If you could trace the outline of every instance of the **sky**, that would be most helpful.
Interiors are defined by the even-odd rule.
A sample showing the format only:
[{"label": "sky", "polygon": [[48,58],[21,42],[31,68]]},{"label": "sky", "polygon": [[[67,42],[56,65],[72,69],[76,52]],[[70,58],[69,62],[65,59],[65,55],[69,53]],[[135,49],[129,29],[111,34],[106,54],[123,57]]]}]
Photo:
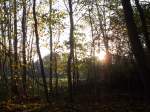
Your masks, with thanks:
[{"label": "sky", "polygon": [[[64,41],[68,41],[69,37],[69,30],[70,32],[69,28],[70,30],[69,23],[69,16],[67,15],[65,19],[64,18],[63,23],[65,23],[65,27],[64,32],[61,33],[60,38],[60,42],[62,45]],[[41,39],[40,44],[41,44],[40,48],[42,57],[46,57],[44,56],[49,55],[50,51],[49,48],[45,47],[44,45],[45,43],[49,44],[49,40],[45,37],[44,36],[45,40],[46,41],[42,41]],[[55,9],[57,9],[61,11],[67,11],[66,5],[64,4],[63,0],[57,0],[56,2],[52,7]],[[83,27],[82,32],[85,32],[86,37],[87,37],[86,41],[89,41],[90,40],[89,35],[90,37],[90,28],[84,25],[84,29]],[[77,15],[75,16],[74,17],[74,23],[76,24],[81,15]],[[38,57],[36,54],[34,57],[35,62],[37,60],[38,58]],[[47,8],[45,7],[46,10],[49,10],[48,6]],[[38,0],[37,3],[40,3],[38,2],[42,0]],[[84,22],[83,24],[85,24]],[[67,50],[66,51],[67,53]]]},{"label": "sky", "polygon": [[[63,42],[67,40],[68,42],[69,38],[68,40],[69,36],[69,16],[65,16],[67,17],[63,20],[63,23],[65,23],[65,27],[64,32],[63,31],[60,35],[60,43],[63,44]],[[43,37],[42,36],[43,40],[41,38],[40,43],[41,47],[40,48],[42,57],[44,57],[50,53],[49,47],[46,47],[45,44],[47,43],[49,46],[49,35],[45,36],[47,37]],[[65,0],[56,0],[56,2],[57,3],[53,4],[52,8],[53,6],[53,9],[58,9],[58,10],[67,12],[66,4],[68,4],[67,1],[67,0],[66,1],[65,5],[63,1]],[[82,30],[83,33],[85,33],[86,39],[86,41],[90,41],[91,40],[91,36],[90,29],[88,25],[82,21],[79,21],[80,24],[83,24],[84,28]],[[80,13],[74,14],[74,20],[75,26],[78,20],[82,15],[84,13],[84,9],[82,12],[83,13]],[[44,7],[44,9],[47,13],[49,9],[48,5],[47,7],[45,6],[42,6],[42,10],[43,8]],[[103,57],[102,55],[105,55],[104,51],[103,50],[99,50],[102,51],[101,54],[98,54],[96,55],[99,56]],[[36,2],[41,4],[41,1],[44,2],[44,0],[43,1],[41,0],[36,0],[38,1]],[[34,60],[37,60],[38,59],[37,55],[35,55]],[[67,53],[67,50],[63,48],[63,51],[62,52],[66,51]],[[75,5],[72,7],[75,8]],[[139,1],[143,1],[145,0],[141,0]],[[55,37],[55,36],[56,35],[52,36]],[[149,1],[150,1],[150,0],[146,0]]]}]

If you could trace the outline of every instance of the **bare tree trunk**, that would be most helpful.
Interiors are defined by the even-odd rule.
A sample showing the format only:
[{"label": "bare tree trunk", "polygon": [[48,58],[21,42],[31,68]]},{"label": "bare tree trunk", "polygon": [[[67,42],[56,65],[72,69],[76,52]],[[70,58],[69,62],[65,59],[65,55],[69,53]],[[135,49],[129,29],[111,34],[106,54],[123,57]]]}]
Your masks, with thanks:
[{"label": "bare tree trunk", "polygon": [[49,84],[50,88],[50,94],[52,94],[53,85],[52,83],[52,79],[53,69],[52,71],[53,64],[52,59],[53,61],[53,41],[52,37],[53,39],[52,30],[52,20],[51,22],[52,18],[52,0],[49,0],[49,26],[50,40],[50,72],[49,76],[50,74],[49,82],[50,86]]},{"label": "bare tree trunk", "polygon": [[70,34],[69,41],[70,47],[70,51],[68,59],[68,63],[67,67],[68,75],[67,73],[68,79],[68,89],[70,101],[74,100],[73,99],[72,92],[72,67],[74,55],[74,26],[73,15],[72,4],[72,0],[68,0],[69,7],[69,11],[70,23]]},{"label": "bare tree trunk", "polygon": [[23,63],[23,76],[22,74],[23,88],[26,93],[26,75],[27,69],[26,68],[27,64],[26,59],[26,37],[27,39],[26,33],[27,29],[26,26],[27,28],[26,23],[26,0],[22,0],[23,4],[23,12],[22,16],[23,14],[22,19],[22,30],[23,38],[22,49]]},{"label": "bare tree trunk", "polygon": [[[5,1],[3,5],[4,15],[2,16],[4,19],[1,25],[1,30],[2,42],[5,47],[6,45],[6,35],[7,27],[6,22],[7,24],[6,13],[7,13],[6,8],[6,4]],[[7,58],[6,50],[4,50],[3,53],[2,60],[2,64],[1,62],[2,66],[2,77],[4,80],[6,89],[8,90],[8,82],[5,70]]]},{"label": "bare tree trunk", "polygon": [[49,102],[48,90],[47,85],[45,74],[43,62],[41,55],[39,44],[39,37],[38,30],[37,21],[35,8],[36,6],[36,0],[33,0],[33,12],[34,24],[35,30],[36,42],[37,52],[39,59],[41,71],[42,79],[43,79],[43,83],[44,87],[45,95],[47,102]]},{"label": "bare tree trunk", "polygon": [[18,68],[18,53],[17,55],[18,51],[17,46],[18,42],[17,35],[17,5],[16,0],[14,0],[14,11],[13,9],[14,15],[14,62],[15,66],[14,70],[15,68],[14,72],[16,73],[13,73],[19,75],[17,74]]},{"label": "bare tree trunk", "polygon": [[73,57],[72,61],[73,59],[72,72],[73,72],[72,77],[72,81],[73,83],[72,82],[73,90],[75,90],[76,84],[76,69],[75,65],[76,67],[75,62],[75,58]]},{"label": "bare tree trunk", "polygon": [[122,0],[122,3],[125,16],[126,23],[128,31],[129,38],[132,50],[132,52],[133,52],[137,63],[141,71],[141,78],[143,82],[145,89],[145,96],[148,97],[148,101],[150,98],[150,91],[149,87],[150,83],[150,71],[147,65],[146,60],[144,53],[144,50],[143,49],[140,41],[139,38],[136,25],[134,21],[133,15],[133,11],[131,5],[130,0]]},{"label": "bare tree trunk", "polygon": [[145,18],[143,9],[142,8],[140,5],[139,0],[135,0],[135,3],[137,8],[139,12],[140,17],[142,24],[142,28],[145,39],[146,45],[150,53],[150,40],[147,27]]},{"label": "bare tree trunk", "polygon": [[75,46],[75,54],[74,59],[75,57],[74,61],[75,59],[75,66],[76,78],[76,86],[78,86],[79,82],[79,72],[78,61],[77,54],[76,43]]},{"label": "bare tree trunk", "polygon": [[19,93],[17,85],[17,79],[14,78],[17,76],[18,76],[18,51],[17,47],[18,43],[17,32],[17,4],[16,0],[13,0],[13,13],[14,21],[13,25],[14,23],[13,31],[14,29],[13,33],[14,37],[13,42],[14,54],[14,58],[13,63],[14,61],[13,66],[14,64],[13,69],[13,75],[12,88],[11,88],[14,94],[15,95],[19,96]]},{"label": "bare tree trunk", "polygon": [[[8,35],[8,39],[9,47],[8,51],[9,55],[9,63],[10,75],[11,79],[10,83],[13,83],[13,70],[12,66],[13,62],[12,57],[12,36],[11,38],[12,34],[11,36],[12,29],[11,25],[12,27],[11,23],[12,19],[11,20],[12,17],[11,10],[12,12],[11,8],[10,8],[12,3],[9,1],[9,10],[8,8],[9,11],[7,15],[8,21],[8,32],[7,30]],[[10,96],[12,96],[12,92],[11,94],[12,91],[10,91]],[[11,88],[11,87],[10,86],[10,88]]]},{"label": "bare tree trunk", "polygon": [[55,86],[56,94],[58,94],[58,79],[57,66],[57,56],[55,54],[55,80],[56,78],[55,82]]}]

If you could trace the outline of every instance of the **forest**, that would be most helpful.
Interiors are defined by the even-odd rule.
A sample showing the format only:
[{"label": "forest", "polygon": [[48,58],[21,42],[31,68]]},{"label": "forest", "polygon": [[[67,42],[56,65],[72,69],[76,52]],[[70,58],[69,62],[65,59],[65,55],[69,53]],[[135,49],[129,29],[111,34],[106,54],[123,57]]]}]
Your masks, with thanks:
[{"label": "forest", "polygon": [[0,112],[150,112],[150,0],[0,0]]}]

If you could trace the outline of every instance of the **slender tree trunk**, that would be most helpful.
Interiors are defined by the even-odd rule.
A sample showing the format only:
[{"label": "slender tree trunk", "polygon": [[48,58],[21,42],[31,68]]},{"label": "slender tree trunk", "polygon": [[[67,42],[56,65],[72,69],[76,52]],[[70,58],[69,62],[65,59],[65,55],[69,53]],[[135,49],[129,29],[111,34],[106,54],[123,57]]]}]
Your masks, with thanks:
[{"label": "slender tree trunk", "polygon": [[150,87],[149,89],[150,81],[150,71],[146,63],[146,59],[144,54],[144,50],[143,50],[141,42],[140,42],[138,34],[136,25],[134,21],[133,15],[133,11],[131,5],[130,0],[122,0],[122,3],[125,16],[126,23],[128,31],[129,38],[131,46],[132,52],[133,52],[137,63],[141,71],[141,78],[142,78],[145,89],[145,93],[148,98],[149,101],[150,97]]},{"label": "slender tree trunk", "polygon": [[[6,23],[7,23],[6,15],[5,15],[7,11],[6,10],[6,4],[5,1],[3,5],[4,15],[3,16],[4,20],[1,25],[1,29],[2,41],[3,45],[6,46],[6,35],[7,27]],[[6,50],[3,51],[3,55],[2,58],[3,56],[2,61],[2,77],[4,80],[6,89],[8,90],[8,82],[5,70],[6,64],[7,59]]]},{"label": "slender tree trunk", "polygon": [[22,0],[23,4],[23,12],[22,16],[23,14],[22,19],[22,30],[23,38],[22,49],[23,63],[23,76],[22,74],[23,88],[26,93],[26,69],[27,71],[26,66],[27,66],[26,57],[26,36],[27,38],[26,33],[27,29],[26,28],[26,0]]},{"label": "slender tree trunk", "polygon": [[[13,28],[14,32],[13,31],[14,35],[13,45],[14,49],[14,68],[13,69],[14,73],[12,74],[17,75],[18,75],[18,53],[17,55],[18,51],[17,46],[18,42],[17,33],[17,5],[16,0],[14,0],[13,5],[13,9],[14,23],[14,30]],[[15,83],[16,83],[16,82],[15,81]]]},{"label": "slender tree trunk", "polygon": [[57,66],[57,56],[55,54],[55,80],[56,78],[55,82],[55,86],[56,94],[58,94],[58,79]]},{"label": "slender tree trunk", "polygon": [[13,75],[12,88],[11,88],[14,95],[20,96],[19,95],[19,93],[17,85],[17,79],[14,78],[17,76],[18,76],[18,53],[17,55],[18,51],[17,47],[18,43],[17,32],[18,34],[17,29],[17,4],[16,0],[13,0],[13,15],[14,19],[13,24],[14,24],[13,31],[13,43],[14,55],[13,66],[14,64],[13,69]]},{"label": "slender tree trunk", "polygon": [[[92,41],[90,48],[90,58],[91,58],[88,64],[89,65],[88,69],[88,73],[87,80],[89,84],[91,80],[91,74],[93,71],[92,64],[93,50],[93,45],[94,45]],[[93,10],[89,8],[89,5],[88,8],[88,13],[90,25],[90,28],[92,40],[93,42],[93,34],[94,36],[93,31],[93,24],[91,16],[91,10]]]},{"label": "slender tree trunk", "polygon": [[[8,39],[9,47],[8,51],[9,55],[9,61],[10,75],[11,79],[10,83],[13,83],[13,70],[12,66],[13,62],[12,55],[13,54],[12,51],[12,33],[11,35],[12,29],[12,24],[11,26],[12,18],[11,20],[12,17],[11,10],[12,12],[11,8],[10,8],[12,3],[11,2],[10,0],[9,3],[9,10],[8,8],[9,11],[7,15],[8,21],[8,33],[7,31],[8,35]],[[12,96],[12,92],[11,94],[12,91],[10,91],[10,96]],[[10,86],[10,88],[11,88],[11,87]]]},{"label": "slender tree trunk", "polygon": [[50,88],[50,94],[52,94],[53,85],[52,84],[52,79],[53,69],[52,71],[53,64],[52,59],[53,61],[53,41],[52,37],[53,39],[52,35],[53,37],[52,32],[52,20],[51,22],[52,18],[52,0],[49,0],[49,26],[50,40],[50,72],[49,76],[50,74],[49,82],[50,86],[49,84]]},{"label": "slender tree trunk", "polygon": [[14,0],[14,11],[13,9],[14,15],[14,65],[15,63],[14,71],[15,73],[13,74],[19,75],[17,74],[18,68],[18,53],[17,55],[18,51],[17,46],[18,42],[17,35],[17,5],[16,0]]},{"label": "slender tree trunk", "polygon": [[143,9],[142,8],[140,5],[139,0],[135,0],[135,3],[137,8],[139,12],[140,17],[142,24],[142,28],[145,39],[146,45],[150,53],[150,37],[149,36],[147,27],[145,18]]},{"label": "slender tree trunk", "polygon": [[48,90],[47,85],[45,74],[43,62],[41,55],[39,44],[39,39],[38,28],[37,23],[38,25],[37,21],[36,14],[35,6],[36,8],[36,0],[33,0],[33,12],[34,24],[35,30],[36,42],[37,52],[39,59],[41,71],[41,73],[43,81],[44,88],[46,100],[49,102]]},{"label": "slender tree trunk", "polygon": [[76,71],[75,62],[75,58],[73,56],[73,60],[72,58],[73,62],[72,69],[73,72],[72,77],[73,84],[72,82],[73,90],[75,90],[76,84]]},{"label": "slender tree trunk", "polygon": [[78,86],[79,82],[79,72],[78,61],[77,54],[76,43],[75,46],[75,57],[74,55],[75,60],[75,64],[76,76],[76,86]]},{"label": "slender tree trunk", "polygon": [[67,73],[68,79],[68,89],[70,101],[74,100],[73,99],[72,94],[72,68],[74,53],[74,24],[73,15],[72,4],[72,0],[68,0],[69,7],[69,11],[70,23],[70,34],[69,41],[70,47],[70,51],[68,59],[68,63],[67,67],[68,75]]}]

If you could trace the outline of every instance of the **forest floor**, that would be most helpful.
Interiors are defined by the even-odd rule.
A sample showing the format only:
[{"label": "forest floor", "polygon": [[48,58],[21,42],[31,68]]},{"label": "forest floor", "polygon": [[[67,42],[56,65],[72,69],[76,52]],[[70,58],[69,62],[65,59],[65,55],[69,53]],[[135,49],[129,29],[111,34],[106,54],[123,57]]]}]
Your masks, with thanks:
[{"label": "forest floor", "polygon": [[74,94],[74,99],[72,103],[68,103],[67,100],[67,94],[60,94],[56,96],[58,97],[53,97],[51,103],[49,104],[45,102],[42,100],[36,100],[32,99],[25,103],[20,104],[18,103],[12,102],[14,101],[9,99],[9,100],[1,102],[0,105],[0,112],[150,112],[150,105],[147,104],[143,102],[142,98],[138,96],[135,96],[131,98],[129,94],[127,93],[117,93],[101,92],[96,93],[98,94],[87,92],[83,92],[84,90],[79,91],[81,92],[75,93]]},{"label": "forest floor", "polygon": [[146,104],[139,100],[130,100],[128,99],[124,96],[118,96],[116,97],[114,96],[110,98],[107,95],[107,99],[106,96],[101,99],[102,100],[94,99],[90,96],[78,96],[78,99],[77,96],[73,103],[67,103],[67,102],[62,100],[54,101],[50,104],[43,102],[33,102],[28,103],[20,104],[11,103],[11,101],[3,102],[0,105],[0,112],[150,112],[150,105],[146,105]]}]

